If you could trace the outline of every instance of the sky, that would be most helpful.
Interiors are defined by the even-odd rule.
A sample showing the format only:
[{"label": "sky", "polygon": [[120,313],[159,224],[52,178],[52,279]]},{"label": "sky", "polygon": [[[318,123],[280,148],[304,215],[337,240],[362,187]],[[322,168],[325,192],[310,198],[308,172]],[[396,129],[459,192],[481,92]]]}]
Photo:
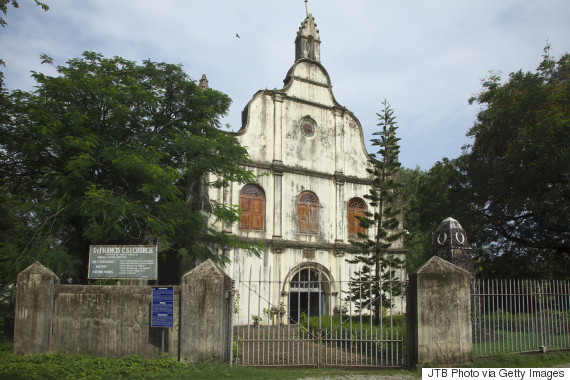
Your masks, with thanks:
[{"label": "sky", "polygon": [[206,73],[211,87],[229,95],[234,101],[225,120],[233,131],[241,127],[241,111],[259,89],[283,89],[283,79],[294,62],[294,40],[299,27],[306,16],[306,6],[315,19],[321,40],[321,62],[330,75],[336,100],[355,114],[362,126],[368,152],[373,153],[369,141],[376,130],[382,99],[388,99],[396,117],[401,150],[400,159],[404,167],[427,170],[444,157],[457,158],[463,146],[472,142],[465,134],[475,121],[479,105],[468,105],[468,99],[482,90],[481,82],[491,71],[500,72],[505,80],[514,70],[534,71],[540,62],[547,40],[551,45],[551,55],[556,58],[570,51],[570,0],[350,0],[272,0],[44,0],[51,8],[46,13],[31,0],[20,0],[18,10],[10,7],[5,19],[9,25],[0,30],[0,57],[7,63],[3,70],[7,89],[32,90],[35,83],[30,76],[31,70],[56,75],[55,68],[40,64],[40,55],[46,53],[58,66],[86,51],[95,51],[109,57],[118,56],[139,62],[143,60],[181,64],[190,77],[197,80]]}]

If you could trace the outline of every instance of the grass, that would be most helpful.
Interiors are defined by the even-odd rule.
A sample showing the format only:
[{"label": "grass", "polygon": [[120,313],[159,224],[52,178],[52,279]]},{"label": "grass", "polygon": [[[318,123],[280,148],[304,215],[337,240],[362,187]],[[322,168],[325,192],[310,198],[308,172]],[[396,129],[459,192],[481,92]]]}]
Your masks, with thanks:
[{"label": "grass", "polygon": [[391,320],[388,318],[383,318],[382,325],[371,325],[368,318],[343,317],[341,322],[340,316],[336,315],[331,317],[324,317],[319,320],[319,317],[313,317],[309,318],[309,323],[303,323],[304,328],[308,325],[311,331],[315,332],[320,327],[322,332],[323,338],[336,339],[341,339],[345,336],[354,339],[374,339],[378,340],[398,338],[405,342],[405,316],[400,315],[396,316]]},{"label": "grass", "polygon": [[[474,355],[487,355],[500,352],[508,353],[513,352],[524,352],[536,350],[541,344],[541,338],[539,333],[532,333],[516,332],[500,330],[493,330],[490,335],[497,339],[474,343],[473,348]],[[568,337],[563,335],[546,335],[545,340],[546,346],[552,349],[557,348],[564,348],[568,347]]]},{"label": "grass", "polygon": [[523,354],[507,353],[503,353],[491,356],[483,357],[478,357],[474,359],[473,367],[482,368],[531,368],[550,367],[558,365],[569,364],[570,362],[570,351],[565,350],[563,351],[553,351],[545,354],[533,353]]},{"label": "grass", "polygon": [[322,337],[331,347],[335,347],[348,352],[353,352],[363,354],[371,359],[371,363],[375,360],[386,363],[391,363],[395,365],[402,363],[404,353],[407,351],[407,342],[405,337],[406,327],[406,320],[404,315],[400,315],[382,318],[382,323],[378,325],[371,324],[370,318],[362,317],[364,318],[343,316],[342,321],[339,315],[329,317],[323,317],[319,322],[319,317],[313,317],[309,318],[309,324],[310,328],[314,333],[318,328],[320,323]]},{"label": "grass", "polygon": [[[0,379],[170,379],[221,379],[225,378],[242,379],[289,379],[331,377],[353,374],[389,376],[394,374],[420,378],[421,370],[365,370],[334,368],[317,369],[309,368],[272,368],[230,367],[209,362],[192,365],[181,363],[172,358],[143,359],[133,355],[117,359],[60,353],[25,356],[13,355],[11,343],[0,346]],[[473,367],[486,368],[548,367],[570,363],[570,351],[560,351],[543,354],[501,354],[490,357],[476,358]]]},{"label": "grass", "polygon": [[208,379],[208,380],[229,378],[238,379],[296,379],[308,377],[328,377],[358,373],[366,374],[379,373],[384,375],[395,374],[407,374],[419,376],[417,371],[396,370],[368,371],[333,368],[321,369],[297,367],[293,368],[283,368],[267,367],[263,368],[245,367],[231,367],[212,362],[208,362],[192,365],[181,363],[172,358],[164,357],[153,359],[145,359],[132,355],[117,359],[60,353],[21,356],[12,354],[12,344],[3,344],[0,348],[0,379],[144,379]]},{"label": "grass", "polygon": [[210,362],[191,365],[181,363],[172,358],[164,357],[153,359],[144,359],[133,355],[115,359],[103,357],[90,357],[82,355],[74,355],[62,353],[46,354],[38,354],[30,356],[19,356],[12,353],[10,348],[5,345],[0,353],[0,378],[5,379],[162,379],[216,379],[229,378],[268,379],[272,378],[287,379],[295,379],[303,376],[304,370],[278,370],[279,377],[274,377],[275,370],[266,368],[231,367]]},{"label": "grass", "polygon": [[[339,328],[341,325],[341,319],[339,315],[333,315],[335,316],[309,317],[309,324],[311,328],[317,328],[319,325],[319,319],[321,329]],[[400,328],[405,325],[406,319],[405,315],[397,315],[392,318],[392,322],[388,317],[381,318],[383,319],[382,328],[389,328],[391,324],[396,328]],[[361,326],[359,317],[349,317],[343,314],[342,319],[342,328],[349,328],[352,321],[352,329],[360,329]],[[362,320],[362,328],[370,330],[371,328],[369,317],[363,315]],[[375,325],[371,327],[379,330],[379,325]],[[307,327],[307,322],[305,322],[300,324]]]}]

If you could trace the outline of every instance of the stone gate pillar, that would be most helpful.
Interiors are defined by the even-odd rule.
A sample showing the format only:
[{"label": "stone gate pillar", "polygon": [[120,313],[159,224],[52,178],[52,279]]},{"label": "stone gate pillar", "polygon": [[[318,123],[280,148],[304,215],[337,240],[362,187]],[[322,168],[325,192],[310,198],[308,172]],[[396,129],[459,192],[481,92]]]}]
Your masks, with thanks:
[{"label": "stone gate pillar", "polygon": [[409,277],[409,282],[407,290],[407,312],[408,356],[411,366],[449,366],[469,364],[472,360],[472,342],[470,292],[470,274],[464,270],[439,257],[434,256]]},{"label": "stone gate pillar", "polygon": [[229,352],[227,348],[230,341],[230,320],[232,310],[230,306],[232,283],[232,279],[210,260],[203,263],[182,276],[181,293],[180,326],[180,360],[192,363],[216,359],[229,363]]},{"label": "stone gate pillar", "polygon": [[37,261],[26,269],[18,274],[17,281],[15,318],[14,341],[14,353],[18,354],[27,355],[38,353],[47,353],[50,349],[50,341],[53,312],[54,294],[54,285],[60,283],[59,279],[53,272]]}]

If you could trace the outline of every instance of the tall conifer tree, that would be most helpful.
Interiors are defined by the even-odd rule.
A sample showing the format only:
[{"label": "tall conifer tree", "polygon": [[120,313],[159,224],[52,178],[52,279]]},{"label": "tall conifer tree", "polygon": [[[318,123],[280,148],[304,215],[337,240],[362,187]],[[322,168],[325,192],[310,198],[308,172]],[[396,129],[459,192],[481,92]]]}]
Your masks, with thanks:
[{"label": "tall conifer tree", "polygon": [[396,295],[401,293],[401,287],[394,282],[396,269],[403,263],[387,251],[393,243],[402,237],[403,233],[400,224],[402,186],[399,179],[400,165],[398,161],[399,147],[398,143],[400,139],[396,137],[396,122],[390,105],[385,99],[382,103],[383,108],[381,113],[377,113],[379,120],[378,126],[379,130],[373,134],[372,144],[377,150],[376,154],[371,154],[369,160],[371,168],[367,169],[373,180],[369,193],[363,196],[368,200],[370,208],[363,217],[357,217],[361,227],[367,230],[367,234],[359,233],[359,240],[350,241],[354,247],[352,259],[346,260],[350,263],[361,263],[360,269],[354,273],[351,279],[350,296],[346,299],[356,303],[358,310],[372,309],[374,324],[378,324],[382,314],[382,306],[390,307],[389,295]]}]

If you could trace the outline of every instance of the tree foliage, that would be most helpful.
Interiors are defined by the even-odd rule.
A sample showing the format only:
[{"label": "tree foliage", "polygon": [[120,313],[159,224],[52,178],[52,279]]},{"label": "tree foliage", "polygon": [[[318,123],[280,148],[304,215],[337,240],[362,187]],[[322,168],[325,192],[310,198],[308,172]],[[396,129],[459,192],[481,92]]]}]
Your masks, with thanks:
[{"label": "tree foliage", "polygon": [[222,187],[231,181],[251,182],[254,175],[238,166],[249,158],[246,151],[233,136],[220,130],[220,117],[226,114],[231,100],[226,95],[211,89],[202,90],[178,65],[145,61],[140,65],[120,57],[108,58],[94,52],[85,52],[82,56],[57,67],[59,76],[53,77],[34,72],[38,87],[34,92],[13,91],[6,98],[0,122],[2,207],[9,208],[8,231],[24,228],[25,241],[13,239],[1,242],[3,275],[6,279],[37,258],[61,275],[85,279],[89,244],[134,244],[157,243],[164,256],[184,255],[199,260],[207,258],[226,260],[216,254],[216,246],[240,244],[227,235],[209,226],[216,220],[231,224],[238,219],[238,209],[207,199],[206,186]]},{"label": "tree foliage", "polygon": [[547,45],[541,64],[535,72],[513,72],[505,83],[501,83],[501,76],[493,74],[483,81],[483,91],[471,99],[470,103],[478,103],[482,108],[473,127],[469,130],[468,135],[474,138],[474,142],[465,155],[472,204],[476,213],[482,220],[479,226],[481,238],[489,259],[496,259],[505,264],[509,263],[524,264],[524,274],[529,275],[547,274],[568,276],[568,271],[564,269],[570,254],[570,55],[566,54],[557,61],[550,57]]},{"label": "tree foliage", "polygon": [[[376,154],[372,154],[369,160],[371,167],[368,171],[372,176],[373,181],[368,194],[363,196],[369,203],[371,211],[367,211],[364,217],[357,217],[361,226],[368,231],[368,235],[359,232],[359,239],[350,242],[354,245],[354,257],[347,262],[361,264],[360,270],[354,273],[353,282],[348,299],[357,302],[357,309],[364,309],[372,306],[374,323],[378,324],[382,314],[382,306],[391,307],[387,294],[391,293],[397,295],[401,290],[392,279],[396,279],[395,271],[403,263],[389,253],[389,249],[393,243],[401,238],[403,234],[400,223],[401,215],[401,197],[402,187],[400,181],[400,164],[398,160],[399,149],[394,112],[388,102],[384,99],[382,112],[378,114],[379,120],[379,131],[373,133],[372,146],[378,149]],[[362,284],[372,284],[370,289]]]},{"label": "tree foliage", "polygon": [[570,56],[566,53],[558,60],[551,59],[547,45],[541,64],[535,72],[514,72],[504,83],[499,75],[493,73],[482,82],[483,90],[470,100],[470,104],[477,104],[481,107],[475,123],[467,134],[474,139],[472,145],[464,147],[463,155],[455,159],[443,159],[426,172],[408,173],[415,192],[405,197],[406,211],[405,227],[410,233],[406,238],[407,248],[412,251],[412,258],[422,256],[421,263],[429,258],[431,249],[431,235],[443,219],[450,216],[458,220],[467,232],[469,240],[474,246],[476,274],[485,277],[545,277],[566,278],[570,277],[566,264],[570,254]]},{"label": "tree foliage", "polygon": [[423,240],[419,228],[418,213],[414,212],[412,206],[418,203],[417,198],[419,195],[418,188],[421,176],[425,173],[418,167],[411,169],[402,167],[400,171],[400,175],[402,187],[403,213],[404,243],[406,250],[406,272],[411,273],[423,263]]},{"label": "tree foliage", "polygon": [[455,159],[444,158],[427,171],[403,169],[402,182],[404,186],[404,226],[406,233],[404,241],[407,251],[407,272],[412,272],[432,256],[432,235],[442,221],[448,217],[452,217],[460,222],[471,238],[473,237],[470,233],[473,229],[476,219],[472,212],[467,184],[464,159],[460,157]]}]

